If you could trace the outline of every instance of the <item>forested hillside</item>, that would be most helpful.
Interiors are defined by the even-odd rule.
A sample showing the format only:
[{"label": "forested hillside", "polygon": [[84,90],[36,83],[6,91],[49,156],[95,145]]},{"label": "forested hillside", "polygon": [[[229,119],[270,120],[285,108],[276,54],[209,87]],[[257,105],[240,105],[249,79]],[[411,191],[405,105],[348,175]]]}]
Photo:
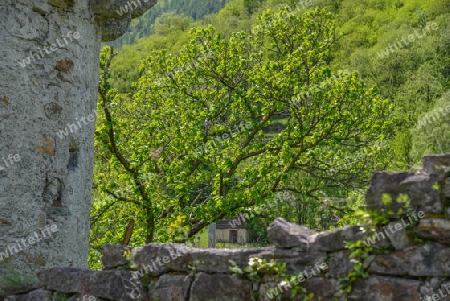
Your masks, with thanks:
[{"label": "forested hillside", "polygon": [[[120,243],[130,219],[137,221],[130,244],[138,245],[151,241],[191,241],[210,222],[245,212],[254,217],[248,222],[260,239],[268,223],[279,216],[314,229],[327,229],[339,225],[358,224],[361,197],[373,172],[380,170],[414,170],[423,154],[450,152],[450,0],[432,0],[427,2],[415,0],[327,0],[305,1],[281,0],[233,0],[226,4],[222,1],[164,1],[135,24],[124,45],[116,56],[108,47],[102,51],[102,73],[98,124],[96,133],[95,200],[92,214],[91,265],[96,266],[98,259],[95,250],[106,243]],[[207,15],[223,6],[218,13]]]},{"label": "forested hillside", "polygon": [[193,20],[200,20],[205,16],[216,12],[223,8],[226,2],[231,0],[159,0],[155,6],[140,18],[132,21],[132,23],[126,34],[114,41],[107,44],[113,47],[120,47],[124,45],[129,45],[135,43],[140,38],[148,36],[155,33],[155,21],[160,17],[166,14],[174,14],[190,18]]}]

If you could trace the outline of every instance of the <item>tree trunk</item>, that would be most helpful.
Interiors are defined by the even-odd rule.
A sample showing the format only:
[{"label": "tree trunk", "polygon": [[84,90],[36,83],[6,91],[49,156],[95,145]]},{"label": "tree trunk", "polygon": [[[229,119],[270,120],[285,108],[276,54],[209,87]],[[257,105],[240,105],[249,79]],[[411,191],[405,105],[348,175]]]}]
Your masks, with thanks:
[{"label": "tree trunk", "polygon": [[[60,266],[87,267],[89,228],[94,150],[93,137],[97,96],[99,53],[101,42],[115,39],[126,31],[132,18],[139,16],[155,4],[156,0],[138,1],[109,0],[1,0],[0,5],[0,61],[0,257],[0,288],[4,279],[18,273],[29,274],[45,268]],[[127,8],[127,3],[133,5],[126,14],[121,8]]]}]

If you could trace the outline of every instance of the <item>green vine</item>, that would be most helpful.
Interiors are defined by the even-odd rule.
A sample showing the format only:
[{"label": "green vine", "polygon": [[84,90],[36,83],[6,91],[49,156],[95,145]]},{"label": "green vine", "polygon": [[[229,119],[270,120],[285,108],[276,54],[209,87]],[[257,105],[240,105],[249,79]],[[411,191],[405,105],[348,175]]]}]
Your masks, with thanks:
[{"label": "green vine", "polygon": [[[353,283],[358,279],[365,278],[369,275],[365,268],[370,255],[376,253],[382,253],[391,247],[391,244],[388,244],[384,247],[374,247],[369,244],[376,241],[376,227],[385,225],[389,223],[390,219],[388,219],[394,215],[392,208],[393,201],[391,195],[384,193],[382,196],[382,201],[384,205],[379,211],[362,208],[356,215],[358,215],[360,219],[360,224],[368,234],[362,239],[355,241],[346,242],[346,247],[350,252],[350,261],[354,264],[354,268],[345,276],[339,279],[339,289],[341,293],[347,293],[351,292]],[[395,215],[403,214],[405,210],[402,207],[409,208],[411,202],[406,194],[399,194],[396,199],[396,203],[401,203],[404,205],[396,211]],[[407,230],[412,226],[410,225],[404,230]]]},{"label": "green vine", "polygon": [[344,292],[348,293],[351,292],[352,285],[356,280],[360,278],[364,278],[368,276],[368,272],[366,272],[364,267],[366,260],[368,260],[372,247],[365,244],[363,240],[354,241],[346,242],[346,246],[350,251],[350,260],[354,265],[354,269],[345,276],[339,279],[339,288],[340,292]]},{"label": "green vine", "polygon": [[[297,284],[299,279],[303,278],[303,273],[299,273],[295,275],[289,274],[286,271],[286,263],[281,263],[273,259],[269,260],[253,257],[250,258],[248,266],[242,268],[237,263],[232,260],[229,261],[231,265],[230,268],[234,275],[243,279],[256,283],[261,283],[265,275],[269,275],[281,280],[280,284],[283,286],[289,285],[291,292],[291,297],[301,296],[306,301],[310,300],[314,297],[312,293],[307,294],[306,289]],[[281,300],[281,294],[278,294],[275,288],[269,288],[268,292],[277,297],[278,300]]]}]

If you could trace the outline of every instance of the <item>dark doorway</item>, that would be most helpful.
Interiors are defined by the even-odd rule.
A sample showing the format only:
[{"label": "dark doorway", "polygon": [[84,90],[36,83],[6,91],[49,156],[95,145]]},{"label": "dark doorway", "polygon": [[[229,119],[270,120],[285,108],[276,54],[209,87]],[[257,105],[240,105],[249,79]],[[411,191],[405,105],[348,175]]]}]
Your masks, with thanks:
[{"label": "dark doorway", "polygon": [[230,243],[237,243],[238,237],[238,235],[237,230],[230,230],[229,236],[230,238]]}]

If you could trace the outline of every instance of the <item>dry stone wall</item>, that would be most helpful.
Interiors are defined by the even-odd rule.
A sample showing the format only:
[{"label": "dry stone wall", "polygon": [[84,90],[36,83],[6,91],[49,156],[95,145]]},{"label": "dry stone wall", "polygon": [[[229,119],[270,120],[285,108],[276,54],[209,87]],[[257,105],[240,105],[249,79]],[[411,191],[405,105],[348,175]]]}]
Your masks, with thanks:
[{"label": "dry stone wall", "polygon": [[[38,273],[40,285],[10,288],[1,300],[9,301],[48,300],[108,300],[211,301],[294,300],[306,300],[300,296],[291,297],[291,288],[297,283],[314,296],[311,300],[332,301],[336,300],[371,301],[389,301],[450,300],[450,155],[424,156],[422,169],[416,173],[404,172],[381,172],[373,175],[366,197],[368,208],[386,214],[389,219],[383,226],[379,225],[370,241],[364,227],[348,226],[334,231],[318,232],[287,222],[281,218],[276,219],[267,230],[274,247],[245,249],[205,249],[191,248],[181,244],[149,244],[142,247],[134,247],[106,245],[103,249],[103,270],[99,271],[66,267],[46,269]],[[270,274],[265,275],[258,281],[245,280],[230,273],[230,259],[242,266],[247,266],[249,261],[274,259],[286,264],[286,269],[291,275],[302,271],[304,276],[288,283]],[[363,240],[366,246],[381,247],[369,255],[362,269],[368,272],[368,276],[359,278],[354,281],[350,292],[341,292],[339,286],[345,276],[355,268],[345,242]],[[405,194],[410,199],[409,210],[396,210],[405,207]]]}]

